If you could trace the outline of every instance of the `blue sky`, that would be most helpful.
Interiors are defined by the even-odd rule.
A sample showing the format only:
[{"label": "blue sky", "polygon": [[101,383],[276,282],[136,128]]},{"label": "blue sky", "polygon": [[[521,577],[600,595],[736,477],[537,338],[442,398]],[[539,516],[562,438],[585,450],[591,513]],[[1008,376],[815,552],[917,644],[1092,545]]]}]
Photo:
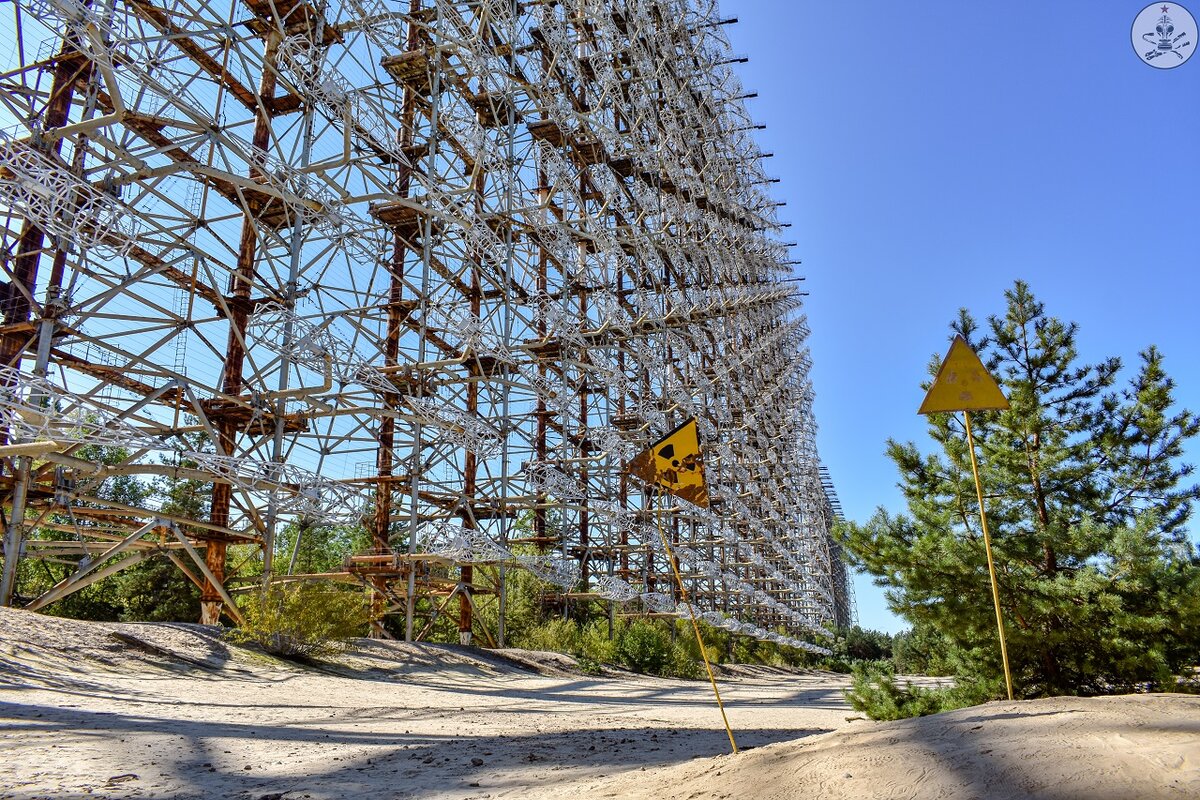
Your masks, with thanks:
[{"label": "blue sky", "polygon": [[[963,305],[981,319],[1002,309],[1003,291],[1019,278],[1027,281],[1053,315],[1080,323],[1080,357],[1088,362],[1119,354],[1128,367],[1137,364],[1137,352],[1153,342],[1163,351],[1182,406],[1200,410],[1200,365],[1196,358],[1200,319],[1194,274],[1200,263],[1200,56],[1168,71],[1141,64],[1130,44],[1130,27],[1144,2],[952,2],[722,0],[723,15],[740,19],[728,31],[735,51],[751,60],[738,67],[756,120],[768,126],[759,136],[771,175],[783,179],[775,190],[807,283],[819,443],[848,517],[862,522],[879,506],[902,510],[895,471],[882,452],[888,436],[929,445],[918,407],[926,363],[948,347],[948,324]],[[886,611],[881,592],[862,576],[855,582],[862,625],[895,632],[906,625]],[[1188,461],[1200,463],[1200,446],[1192,445]]]}]

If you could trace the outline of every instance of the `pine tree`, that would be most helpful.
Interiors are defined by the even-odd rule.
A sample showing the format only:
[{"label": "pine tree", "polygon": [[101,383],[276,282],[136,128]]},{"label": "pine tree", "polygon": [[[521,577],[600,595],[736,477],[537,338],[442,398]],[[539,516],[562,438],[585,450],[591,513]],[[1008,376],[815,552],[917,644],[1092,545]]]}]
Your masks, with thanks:
[{"label": "pine tree", "polygon": [[[1007,312],[989,319],[986,336],[965,308],[951,328],[965,337],[999,381],[1011,403],[1010,410],[972,414],[1014,680],[1022,695],[1109,692],[1155,681],[1165,686],[1173,672],[1200,660],[1200,565],[1185,526],[1200,488],[1190,482],[1193,467],[1180,463],[1185,442],[1200,431],[1200,417],[1174,408],[1173,384],[1155,347],[1142,351],[1139,371],[1121,388],[1119,358],[1082,365],[1076,349],[1077,328],[1048,315],[1024,282],[1006,292]],[[886,588],[890,606],[916,624],[930,624],[962,649],[967,662],[986,675],[999,675],[997,636],[968,449],[961,413],[929,416],[929,432],[941,453],[925,454],[913,443],[888,442],[887,454],[896,463],[909,514],[894,516],[881,508],[866,525],[845,524],[841,534],[851,555]]]}]

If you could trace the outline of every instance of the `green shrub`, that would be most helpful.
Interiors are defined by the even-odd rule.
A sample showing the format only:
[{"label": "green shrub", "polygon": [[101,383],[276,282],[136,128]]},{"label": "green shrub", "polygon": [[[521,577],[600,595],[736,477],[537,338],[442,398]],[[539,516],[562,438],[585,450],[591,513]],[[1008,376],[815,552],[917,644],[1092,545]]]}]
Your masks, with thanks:
[{"label": "green shrub", "polygon": [[864,661],[868,662],[891,659],[893,651],[893,637],[885,632],[862,628],[857,625],[830,630],[825,637],[815,633],[810,641],[830,649],[830,654],[820,657],[806,657],[799,660],[803,663],[813,665],[820,669],[849,674],[857,662]]},{"label": "green shrub", "polygon": [[352,638],[363,635],[367,622],[367,609],[362,592],[340,590],[312,584],[295,583],[273,586],[264,593],[255,593],[245,599],[242,609],[246,623],[228,634],[233,641],[255,643],[269,653],[286,657],[316,658],[344,650]]},{"label": "green shrub", "polygon": [[537,626],[528,628],[519,639],[519,646],[524,649],[554,652],[574,655],[579,652],[580,632],[576,623],[572,620],[558,617],[546,621]]},{"label": "green shrub", "polygon": [[635,672],[660,674],[668,661],[670,646],[669,638],[659,627],[648,621],[638,619],[626,629],[620,641],[620,657],[623,664]]},{"label": "green shrub", "polygon": [[610,638],[607,620],[593,620],[586,625],[580,633],[578,646],[580,662],[589,661],[597,665],[608,663],[613,665],[619,661],[619,637],[622,631],[619,627],[614,630],[614,636]]},{"label": "green shrub", "polygon": [[738,636],[734,638],[731,662],[738,664],[761,664],[760,647],[765,643],[757,639],[747,636]]},{"label": "green shrub", "polygon": [[702,662],[695,659],[688,650],[677,643],[670,646],[667,662],[664,671],[665,675],[676,678],[695,679],[702,677],[705,673]]},{"label": "green shrub", "polygon": [[969,667],[963,662],[962,655],[948,639],[928,622],[918,621],[908,630],[895,635],[893,639],[893,651],[892,660],[898,673],[938,676],[943,676],[959,674],[969,671]]},{"label": "green shrub", "polygon": [[955,686],[936,689],[917,687],[908,681],[902,689],[896,682],[894,665],[886,661],[860,662],[854,664],[852,670],[853,686],[844,693],[852,707],[876,720],[892,720],[932,714],[978,704],[999,695],[999,685],[966,679]]}]

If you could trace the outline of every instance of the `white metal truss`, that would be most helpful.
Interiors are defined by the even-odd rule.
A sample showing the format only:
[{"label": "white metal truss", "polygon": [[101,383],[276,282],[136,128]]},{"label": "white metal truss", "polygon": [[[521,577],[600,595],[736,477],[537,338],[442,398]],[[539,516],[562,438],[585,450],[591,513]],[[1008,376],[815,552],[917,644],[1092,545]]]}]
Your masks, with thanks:
[{"label": "white metal truss", "polygon": [[[362,0],[330,5],[297,0],[17,0],[20,29],[4,22],[13,46],[0,78],[0,198],[5,278],[0,346],[9,520],[6,565],[14,562],[27,529],[62,509],[63,495],[35,490],[80,465],[81,445],[124,448],[127,471],[153,473],[172,452],[213,484],[210,518],[179,527],[206,552],[205,621],[215,622],[224,604],[225,546],[234,541],[261,545],[269,581],[277,531],[283,525],[364,525],[376,544],[345,567],[382,598],[379,614],[404,614],[410,637],[421,594],[503,594],[503,565],[527,568],[574,600],[603,600],[658,614],[685,614],[660,537],[661,523],[699,616],[733,631],[809,648],[802,638],[847,618],[845,571],[829,534],[834,512],[819,471],[804,318],[789,259],[718,8],[713,0],[425,0]],[[664,512],[623,469],[630,457],[693,415],[701,429],[712,507],[663,498]],[[37,441],[61,444],[44,464],[29,457]],[[159,517],[148,508],[126,512],[142,526]]]}]

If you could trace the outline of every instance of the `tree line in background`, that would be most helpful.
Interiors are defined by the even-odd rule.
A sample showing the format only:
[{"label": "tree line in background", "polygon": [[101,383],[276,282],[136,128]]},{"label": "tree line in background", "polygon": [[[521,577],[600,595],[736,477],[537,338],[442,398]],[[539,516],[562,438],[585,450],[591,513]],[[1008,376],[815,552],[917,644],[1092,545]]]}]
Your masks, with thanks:
[{"label": "tree line in background", "polygon": [[[108,578],[90,585],[47,607],[44,613],[80,619],[107,621],[193,621],[199,617],[199,589],[167,558],[155,557],[141,562]],[[95,493],[98,498],[138,507],[157,507],[165,514],[201,518],[207,511],[211,485],[194,480],[157,477],[148,481],[129,475],[104,478]],[[75,571],[78,563],[69,559],[27,559],[19,562],[15,596],[26,601],[35,598]],[[50,514],[48,521],[62,528],[35,528],[30,535],[33,539],[59,540],[72,537],[63,530],[74,530],[81,541],[88,528],[103,524],[86,515],[73,513],[75,508],[86,506],[87,502],[77,501],[72,507]],[[113,465],[123,462],[130,454],[122,448],[90,445],[80,449],[79,457],[99,464]],[[188,435],[188,446],[205,447],[204,435]],[[186,468],[196,466],[178,458],[173,462],[164,457],[163,463]]]}]

